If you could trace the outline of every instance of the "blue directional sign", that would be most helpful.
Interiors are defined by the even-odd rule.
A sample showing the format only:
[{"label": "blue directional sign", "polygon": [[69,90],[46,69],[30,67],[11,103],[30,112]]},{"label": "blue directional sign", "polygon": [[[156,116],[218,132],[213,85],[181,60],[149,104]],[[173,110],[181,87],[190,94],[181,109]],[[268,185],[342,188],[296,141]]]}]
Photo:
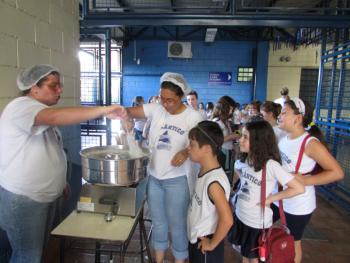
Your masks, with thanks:
[{"label": "blue directional sign", "polygon": [[232,85],[232,72],[209,72],[209,77],[208,84],[211,85]]}]

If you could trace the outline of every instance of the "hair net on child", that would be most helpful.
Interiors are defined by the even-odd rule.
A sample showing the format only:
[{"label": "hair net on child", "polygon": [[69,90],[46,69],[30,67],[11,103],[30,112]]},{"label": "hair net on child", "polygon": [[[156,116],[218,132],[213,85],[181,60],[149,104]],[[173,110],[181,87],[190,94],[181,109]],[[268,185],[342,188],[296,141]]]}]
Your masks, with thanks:
[{"label": "hair net on child", "polygon": [[60,71],[56,68],[50,65],[44,64],[38,64],[40,65],[35,65],[28,68],[21,72],[17,75],[17,84],[19,89],[23,91],[30,89],[31,87],[35,85],[43,78],[47,76],[54,71],[58,72]]},{"label": "hair net on child", "polygon": [[160,81],[161,85],[164,81],[170,82],[179,87],[180,87],[183,92],[185,96],[188,95],[189,92],[191,92],[191,88],[190,87],[185,80],[183,75],[178,73],[166,72],[161,76]]}]

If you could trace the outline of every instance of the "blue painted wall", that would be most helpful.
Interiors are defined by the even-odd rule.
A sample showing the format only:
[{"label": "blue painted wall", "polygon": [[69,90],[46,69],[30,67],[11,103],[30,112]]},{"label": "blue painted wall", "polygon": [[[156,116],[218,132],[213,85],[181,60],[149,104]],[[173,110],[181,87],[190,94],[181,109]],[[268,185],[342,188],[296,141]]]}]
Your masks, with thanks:
[{"label": "blue painted wall", "polygon": [[[136,47],[136,59],[140,59],[140,65],[135,62],[134,42],[131,42],[128,47],[123,48],[123,70],[122,93],[122,101],[124,105],[129,106],[134,96],[141,95],[147,100],[150,96],[158,94],[159,90],[159,79],[162,74],[167,71],[177,72],[183,74],[192,88],[199,94],[199,100],[205,103],[209,101],[216,102],[218,98],[224,95],[228,95],[232,97],[241,104],[246,103],[252,100],[254,92],[252,83],[240,83],[236,81],[237,77],[237,70],[238,66],[246,66],[248,67],[253,65],[253,50],[257,50],[257,83],[255,93],[257,99],[265,100],[266,96],[266,90],[268,47],[268,42],[240,42],[217,41],[211,44],[207,44],[201,41],[192,41],[192,51],[193,55],[192,59],[167,58],[167,53],[168,41],[158,41],[138,40]],[[233,72],[233,80],[231,86],[217,85],[208,85],[208,79],[209,72]]]},{"label": "blue painted wall", "polygon": [[266,100],[267,92],[267,80],[268,62],[269,50],[269,46],[268,42],[264,41],[266,42],[258,42],[257,45],[257,57],[256,78],[256,89],[255,96],[257,100],[264,101]]}]

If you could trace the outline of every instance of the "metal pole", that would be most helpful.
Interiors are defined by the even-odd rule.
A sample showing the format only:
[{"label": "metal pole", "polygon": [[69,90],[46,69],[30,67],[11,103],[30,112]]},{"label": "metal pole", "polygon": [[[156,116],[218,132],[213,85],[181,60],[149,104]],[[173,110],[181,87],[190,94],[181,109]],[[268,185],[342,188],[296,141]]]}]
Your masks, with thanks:
[{"label": "metal pole", "polygon": [[[336,72],[337,66],[337,61],[335,56],[334,59],[332,63],[331,82],[330,85],[330,92],[329,96],[326,96],[329,98],[328,105],[327,122],[331,122],[332,121],[333,111],[333,104],[335,85]],[[336,30],[335,40],[333,48],[334,50],[332,51],[336,51],[339,49],[335,48],[338,46],[339,42],[339,30]],[[331,129],[330,126],[328,130],[327,128],[326,137],[327,142],[329,142],[331,138]]]},{"label": "metal pole", "polygon": [[[339,119],[340,121],[341,114],[343,107],[343,99],[345,84],[345,75],[346,69],[345,58],[344,58],[346,54],[342,53],[340,60],[341,60],[339,74],[338,90],[337,94],[336,105],[336,114],[335,121],[336,123]],[[332,151],[333,156],[335,157],[337,153],[337,148],[339,139],[337,138],[340,136],[334,136]],[[346,34],[344,31],[344,37],[346,40]],[[335,129],[336,132],[339,129]],[[348,29],[343,29],[346,30]]]},{"label": "metal pole", "polygon": [[258,42],[256,42],[256,46],[252,51],[252,64],[254,71],[252,87],[252,96],[251,94],[252,101],[256,100],[256,80],[257,66],[258,46]]},{"label": "metal pole", "polygon": [[103,82],[102,73],[103,69],[102,62],[102,48],[101,41],[99,41],[98,59],[99,75],[98,77],[99,81],[99,88],[98,105],[103,105],[104,103],[104,99],[103,94],[104,96],[103,87]]},{"label": "metal pole", "polygon": [[83,19],[87,18],[89,9],[89,0],[84,0],[82,6],[82,15]]},{"label": "metal pole", "polygon": [[322,37],[321,50],[320,55],[321,53],[319,70],[318,77],[318,81],[316,97],[315,111],[316,113],[315,119],[317,122],[320,118],[320,108],[321,102],[320,104],[321,99],[321,95],[323,78],[324,69],[323,52],[324,52],[326,48],[326,44],[327,38],[325,29],[322,29]]},{"label": "metal pole", "polygon": [[[106,105],[111,105],[111,34],[110,29],[107,29],[105,35],[105,69],[106,67],[105,73],[105,77]],[[107,118],[107,133],[106,135],[107,145],[111,145],[111,136],[112,138],[111,131],[111,120]]]}]

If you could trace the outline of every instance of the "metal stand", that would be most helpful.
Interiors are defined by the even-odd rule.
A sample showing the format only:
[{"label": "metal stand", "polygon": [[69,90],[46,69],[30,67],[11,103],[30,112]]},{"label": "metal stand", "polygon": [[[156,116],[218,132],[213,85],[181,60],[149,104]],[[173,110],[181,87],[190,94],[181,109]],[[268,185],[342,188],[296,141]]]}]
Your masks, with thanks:
[{"label": "metal stand", "polygon": [[[144,251],[145,249],[149,260],[147,261],[152,263],[152,257],[148,242],[149,241],[143,218],[143,205],[135,219],[131,219],[130,217],[120,217],[115,219],[114,226],[122,228],[122,222],[119,226],[117,220],[123,220],[128,222],[129,227],[124,229],[130,229],[126,239],[122,238],[123,235],[114,237],[101,238],[101,232],[99,237],[94,233],[100,231],[85,231],[87,232],[77,230],[74,226],[79,225],[83,229],[88,226],[81,226],[89,220],[89,224],[95,225],[97,226],[101,219],[102,215],[98,214],[72,212],[57,228],[52,231],[52,234],[61,237],[60,244],[60,262],[64,263],[65,247],[65,237],[71,237],[78,240],[85,239],[95,239],[94,244],[94,249],[74,246],[72,240],[69,248],[94,251],[95,257],[95,263],[101,262],[101,254],[108,254],[110,262],[113,262],[113,253],[119,253],[119,259],[121,263],[124,263],[128,247],[138,224],[140,233],[140,249],[137,253],[141,255],[141,262],[144,262]],[[112,246],[116,246],[118,248],[103,248],[103,240]],[[113,225],[106,225],[103,229],[107,233],[106,228]],[[105,223],[109,224],[113,223]]]}]

